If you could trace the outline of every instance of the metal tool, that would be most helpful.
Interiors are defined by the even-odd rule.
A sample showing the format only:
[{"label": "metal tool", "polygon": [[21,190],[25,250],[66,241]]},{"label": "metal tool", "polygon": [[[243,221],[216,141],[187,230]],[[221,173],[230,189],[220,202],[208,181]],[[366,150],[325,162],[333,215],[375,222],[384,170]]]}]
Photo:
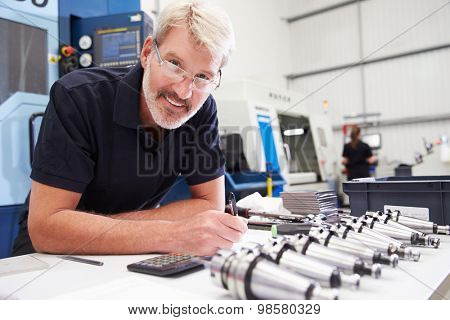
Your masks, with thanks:
[{"label": "metal tool", "polygon": [[370,248],[375,249],[390,256],[391,255],[396,254],[400,258],[404,259],[408,259],[409,255],[406,253],[405,248],[400,246],[401,245],[396,244],[397,240],[390,242],[369,236],[363,233],[359,233],[354,230],[352,226],[348,225],[346,226],[339,224],[337,224],[332,226],[330,230],[336,233],[340,238],[345,239],[352,242],[362,244]]},{"label": "metal tool", "polygon": [[210,271],[213,282],[217,285],[230,291],[233,297],[237,299],[268,299],[272,300],[303,299],[322,299],[327,300],[338,299],[338,291],[335,289],[322,289],[318,283],[304,277],[290,270],[283,268],[255,253],[250,250],[237,253],[227,250],[219,250],[212,258],[210,266]]},{"label": "metal tool", "polygon": [[273,224],[271,228],[272,236],[285,235],[306,234],[308,234],[314,226],[317,226],[318,224],[310,222],[304,222],[302,223],[286,223],[274,225]]},{"label": "metal tool", "polygon": [[349,241],[338,237],[338,236],[335,232],[327,230],[323,228],[315,228],[311,230],[310,235],[314,237],[319,240],[319,243],[329,248],[337,250],[360,257],[362,260],[368,263],[377,263],[392,266],[394,269],[398,264],[398,255],[394,254],[387,256],[378,250],[369,248],[369,247],[362,244]]},{"label": "metal tool", "polygon": [[384,214],[382,214],[375,217],[385,224],[390,225],[396,228],[405,230],[411,232],[419,233],[420,242],[421,241],[423,241],[423,245],[426,246],[431,246],[435,248],[438,248],[440,244],[440,240],[439,238],[430,236],[425,233],[422,232],[401,224],[393,220],[390,215]]},{"label": "metal tool", "polygon": [[294,247],[296,251],[304,255],[318,259],[332,265],[338,266],[338,267],[347,272],[356,273],[362,276],[366,275],[370,275],[376,278],[381,277],[381,268],[379,264],[373,264],[372,266],[368,266],[361,258],[335,250],[326,247],[318,243],[318,240],[313,237],[299,234],[292,236],[285,236],[289,244],[290,244]]},{"label": "metal tool", "polygon": [[420,259],[420,251],[414,248],[409,247],[404,243],[398,240],[388,236],[384,234],[371,229],[366,226],[366,224],[360,221],[357,221],[350,224],[354,231],[383,241],[387,244],[391,244],[391,243],[395,244],[398,248],[402,248],[405,250],[396,252],[401,258],[410,259],[417,261]]},{"label": "metal tool", "polygon": [[401,224],[417,230],[422,232],[427,233],[450,235],[450,225],[438,225],[432,222],[409,217],[402,215],[399,210],[392,211],[388,209],[385,213],[390,215],[393,220]]},{"label": "metal tool", "polygon": [[393,220],[390,214],[386,214],[380,211],[367,211],[364,215],[365,217],[370,218],[374,218],[375,220],[380,222],[384,224],[388,224],[394,227],[412,232],[418,233],[419,235],[426,236],[427,234],[423,232],[409,227],[401,224]]},{"label": "metal tool", "polygon": [[323,286],[334,288],[340,287],[341,285],[353,288],[359,288],[360,282],[360,276],[357,274],[347,275],[341,272],[337,267],[326,264],[317,260],[298,253],[295,250],[284,238],[278,237],[280,238],[272,238],[263,245],[258,245],[261,253],[266,256],[279,265],[284,267],[309,278],[311,278],[317,281]]},{"label": "metal tool", "polygon": [[82,263],[94,265],[99,266],[103,266],[104,263],[100,261],[83,258],[67,255],[63,255],[65,256],[59,256],[61,259],[70,261]]},{"label": "metal tool", "polygon": [[408,232],[389,226],[380,223],[378,219],[364,216],[362,216],[357,220],[362,223],[367,227],[390,237],[401,241],[401,242],[414,245],[419,243],[419,238],[420,234],[416,232]]},{"label": "metal tool", "polygon": [[372,217],[363,216],[358,219],[362,222],[367,224],[366,226],[374,230],[384,234],[391,237],[413,245],[428,245],[428,238],[416,232],[413,232],[394,227],[393,226],[381,223],[378,218]]},{"label": "metal tool", "polygon": [[275,219],[281,222],[303,222],[305,218],[300,216],[288,214],[269,213],[262,211],[256,211],[251,209],[239,207],[237,206],[235,210],[232,210],[232,206],[229,202],[225,209],[225,212],[243,217],[248,219],[253,216]]},{"label": "metal tool", "polygon": [[[395,268],[398,263],[398,255],[392,253],[389,257],[384,255],[384,253],[376,250],[365,245],[360,242],[352,242],[346,241],[338,236],[335,232],[326,230],[324,227],[318,227],[318,224],[306,223],[301,224],[294,224],[276,225],[272,226],[272,236],[281,235],[288,235],[303,234],[310,235],[317,238],[322,245],[348,253],[359,257],[368,263],[378,263],[388,265],[390,265]],[[328,225],[324,225],[325,227],[329,227]]]}]

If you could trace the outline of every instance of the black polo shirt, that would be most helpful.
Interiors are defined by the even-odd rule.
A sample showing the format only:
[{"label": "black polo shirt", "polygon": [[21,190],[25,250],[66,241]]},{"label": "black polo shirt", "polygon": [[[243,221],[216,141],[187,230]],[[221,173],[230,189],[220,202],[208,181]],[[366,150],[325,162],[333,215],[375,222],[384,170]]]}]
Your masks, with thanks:
[{"label": "black polo shirt", "polygon": [[352,148],[351,143],[344,144],[343,157],[348,158],[348,163],[346,166],[348,170],[347,176],[349,180],[368,177],[370,176],[369,169],[369,165],[367,159],[373,155],[370,146],[362,141],[358,141],[356,148]]},{"label": "black polo shirt", "polygon": [[160,142],[153,139],[151,134],[141,127],[139,116],[139,101],[143,72],[142,66],[139,64],[131,68],[94,68],[71,72],[59,80],[52,86],[49,103],[44,116],[35,150],[31,176],[33,180],[47,185],[83,194],[76,209],[107,214],[111,214],[153,207],[159,203],[181,173],[189,185],[196,185],[224,175],[224,159],[219,148],[218,122],[215,102],[211,94],[196,115],[178,129],[168,130]]}]

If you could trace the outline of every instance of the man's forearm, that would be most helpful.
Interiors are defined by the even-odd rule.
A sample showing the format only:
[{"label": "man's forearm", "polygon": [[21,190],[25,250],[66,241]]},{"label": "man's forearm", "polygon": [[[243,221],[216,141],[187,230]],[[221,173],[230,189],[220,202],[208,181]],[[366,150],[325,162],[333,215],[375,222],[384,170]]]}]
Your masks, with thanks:
[{"label": "man's forearm", "polygon": [[153,252],[162,252],[171,251],[167,239],[171,222],[165,221],[143,221],[123,220],[113,219],[109,217],[69,210],[62,210],[48,217],[45,222],[40,222],[38,227],[30,220],[30,234],[33,244],[38,251],[53,253],[76,254],[137,254]]},{"label": "man's forearm", "polygon": [[202,199],[190,199],[174,202],[169,204],[155,209],[124,213],[116,214],[112,216],[114,219],[131,220],[164,220],[171,221],[183,219],[204,211],[213,210],[224,211],[224,205],[217,205],[208,200]]}]

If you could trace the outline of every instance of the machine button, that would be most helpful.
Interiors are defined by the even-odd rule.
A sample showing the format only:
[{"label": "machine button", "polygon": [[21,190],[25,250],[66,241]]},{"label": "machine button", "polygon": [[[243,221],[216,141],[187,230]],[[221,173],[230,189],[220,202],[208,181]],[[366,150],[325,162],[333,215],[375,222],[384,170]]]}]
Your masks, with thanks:
[{"label": "machine button", "polygon": [[88,53],[84,53],[80,56],[79,61],[80,65],[85,68],[91,66],[92,62],[92,55]]},{"label": "machine button", "polygon": [[90,48],[91,48],[92,44],[92,38],[88,35],[84,35],[80,37],[79,42],[79,46],[82,50],[86,50]]}]

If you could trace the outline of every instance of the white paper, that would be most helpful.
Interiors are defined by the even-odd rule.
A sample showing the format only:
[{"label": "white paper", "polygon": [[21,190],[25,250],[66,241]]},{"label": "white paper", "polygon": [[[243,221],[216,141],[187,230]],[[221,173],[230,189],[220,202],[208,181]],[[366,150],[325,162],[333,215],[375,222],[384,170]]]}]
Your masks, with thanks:
[{"label": "white paper", "polygon": [[22,256],[15,257],[4,259],[0,259],[0,277],[3,276],[32,271],[41,270],[49,268],[49,265],[45,262],[37,258],[32,255],[24,255]]},{"label": "white paper", "polygon": [[263,197],[257,192],[256,192],[242,199],[237,202],[237,206],[239,207],[251,209],[257,211],[263,211],[269,213],[281,213],[283,206],[282,199],[277,197]]}]

